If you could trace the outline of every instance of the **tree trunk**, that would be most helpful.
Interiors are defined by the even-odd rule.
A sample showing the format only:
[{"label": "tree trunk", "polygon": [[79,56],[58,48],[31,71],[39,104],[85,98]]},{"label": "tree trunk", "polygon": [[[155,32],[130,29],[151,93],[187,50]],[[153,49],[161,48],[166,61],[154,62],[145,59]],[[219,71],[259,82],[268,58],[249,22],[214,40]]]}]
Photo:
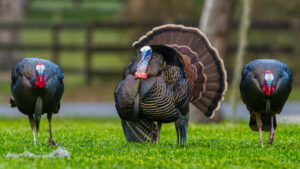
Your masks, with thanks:
[{"label": "tree trunk", "polygon": [[241,74],[244,56],[246,51],[247,41],[247,36],[250,25],[250,21],[251,19],[250,15],[252,3],[252,0],[243,0],[243,11],[242,16],[240,20],[239,33],[239,40],[237,54],[235,58],[235,64],[233,78],[231,86],[232,90],[231,91],[231,96],[232,114],[232,118],[233,122],[236,122],[237,118],[237,109],[239,97],[239,92],[238,87],[239,89],[239,83],[241,79]]},{"label": "tree trunk", "polygon": [[[23,8],[24,6],[23,1],[25,0],[0,0],[0,21],[5,22],[19,22],[23,20]],[[13,67],[14,65],[20,61],[22,57],[22,53],[20,51],[16,51],[10,50],[11,51],[0,50],[0,67],[5,69],[9,69]],[[17,29],[1,29],[0,32],[0,44],[9,45],[15,44],[19,44],[20,42],[20,31]]]},{"label": "tree trunk", "polygon": [[[233,13],[236,0],[206,0],[204,6],[199,26],[201,31],[205,34],[210,41],[212,45],[218,50],[219,54],[224,60],[225,54],[227,43],[227,38],[229,33],[230,25],[232,18]],[[199,110],[193,106],[190,106],[191,118],[189,119],[193,122],[204,123],[214,122],[218,122],[222,120],[222,114],[218,110],[212,119],[208,119],[203,113],[199,112]]]},{"label": "tree trunk", "polygon": [[[293,34],[294,38],[293,54],[293,58],[297,64],[295,65],[300,65],[300,32],[300,17],[294,17],[291,19],[292,25],[292,30],[291,30]],[[293,83],[296,84],[300,84],[300,72],[299,68],[296,67],[294,71],[293,69]]]},{"label": "tree trunk", "polygon": [[220,0],[206,0],[204,6],[204,10],[203,10],[199,26],[201,31],[205,34],[215,48],[217,48],[220,55],[224,60],[226,45],[227,47],[227,39],[229,32],[230,25],[232,18],[233,13],[236,0],[225,0],[227,1]]}]

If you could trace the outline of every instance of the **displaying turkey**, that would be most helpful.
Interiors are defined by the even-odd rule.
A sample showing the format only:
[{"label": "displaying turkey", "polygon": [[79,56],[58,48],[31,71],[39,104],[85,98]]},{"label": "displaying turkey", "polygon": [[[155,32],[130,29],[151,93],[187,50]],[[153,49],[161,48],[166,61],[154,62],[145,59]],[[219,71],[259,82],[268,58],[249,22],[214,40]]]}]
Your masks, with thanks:
[{"label": "displaying turkey", "polygon": [[249,63],[243,68],[242,73],[242,78],[240,84],[240,90],[243,102],[245,103],[250,113],[250,121],[249,125],[252,130],[260,132],[260,137],[262,146],[263,148],[263,144],[262,131],[270,131],[269,144],[272,144],[274,137],[274,132],[277,126],[276,121],[276,114],[279,114],[284,106],[284,105],[287,100],[292,88],[292,74],[288,67],[283,63],[277,60],[269,59],[259,59],[253,61]]},{"label": "displaying turkey", "polygon": [[222,59],[218,55],[216,50],[212,47],[207,39],[198,29],[179,25],[173,25],[170,24],[161,26],[155,28],[133,44],[133,48],[138,52],[131,62],[127,64],[123,72],[123,79],[117,87],[114,94],[115,98],[116,108],[121,119],[125,136],[128,142],[142,142],[155,140],[158,142],[162,123],[175,122],[178,144],[185,145],[186,143],[188,122],[189,118],[189,102],[193,103],[198,109],[208,117],[213,117],[214,113],[219,107],[220,102],[226,89],[226,75]]},{"label": "displaying turkey", "polygon": [[12,81],[11,86],[12,98],[10,101],[12,107],[17,107],[22,114],[28,115],[30,124],[32,130],[34,143],[36,146],[35,126],[38,133],[41,116],[42,114],[46,113],[49,124],[49,131],[50,135],[49,140],[49,144],[53,145],[57,145],[56,144],[52,136],[52,129],[51,124],[52,114],[58,113],[60,106],[60,101],[64,90],[64,86],[63,81],[64,76],[59,66],[49,61],[41,59],[35,58],[25,58],[14,67],[12,71],[11,79]]}]

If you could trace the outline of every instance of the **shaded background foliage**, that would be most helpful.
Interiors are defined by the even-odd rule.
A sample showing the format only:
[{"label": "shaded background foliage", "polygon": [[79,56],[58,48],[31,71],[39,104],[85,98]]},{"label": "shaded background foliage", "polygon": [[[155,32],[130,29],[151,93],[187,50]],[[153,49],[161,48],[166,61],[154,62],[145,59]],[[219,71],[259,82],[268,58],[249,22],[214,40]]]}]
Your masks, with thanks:
[{"label": "shaded background foliage", "polygon": [[[120,45],[130,47],[133,42],[152,27],[145,27],[144,23],[153,23],[157,25],[164,23],[186,23],[189,25],[198,26],[200,17],[204,4],[204,0],[188,0],[184,1],[176,0],[154,0],[150,1],[142,0],[66,0],[62,1],[56,0],[20,0],[24,6],[24,13],[23,22],[27,23],[38,22],[52,23],[57,22],[61,23],[76,22],[84,23],[91,22],[103,22],[107,23],[114,22],[129,22],[142,23],[141,25],[133,28],[101,28],[94,31],[92,42],[99,46],[110,45]],[[272,26],[262,29],[251,27],[249,34],[249,47],[254,46],[257,50],[248,50],[245,59],[245,63],[256,58],[273,58],[278,59],[286,63],[294,72],[294,82],[296,85],[300,84],[298,76],[300,71],[299,65],[300,61],[299,52],[299,36],[299,12],[300,2],[296,0],[262,0],[260,1],[253,1],[253,11],[251,17],[253,24],[258,23],[267,25],[270,23],[279,23],[288,24],[288,28],[272,28]],[[121,76],[100,76],[93,79],[91,85],[86,85],[84,72],[80,72],[66,73],[66,82],[67,88],[64,100],[71,101],[113,101],[112,93],[116,83],[120,80]],[[96,69],[114,69],[121,72],[123,67],[134,55],[134,51],[113,52],[115,51],[92,53],[91,66]],[[227,69],[229,82],[231,81],[232,68],[234,67],[234,57],[236,53],[236,47],[238,43],[238,31],[237,26],[242,10],[241,5],[242,1],[238,0],[234,10],[233,21],[230,27],[228,45],[226,56],[224,61]],[[33,29],[25,28],[20,30],[20,44],[37,44],[52,45],[52,38],[51,29]],[[85,65],[85,50],[80,51],[60,51],[60,65],[64,68],[78,68],[83,70]],[[60,30],[60,43],[68,45],[85,45],[85,30],[76,29],[72,30]],[[2,70],[0,81],[0,101],[5,103],[9,95],[9,70]],[[39,57],[47,59],[52,59],[53,54],[51,50],[39,50],[35,51],[29,50],[22,50],[22,57]],[[74,90],[81,90],[80,94],[75,94]],[[99,86],[105,89],[101,91],[97,90]],[[0,40],[0,45],[5,43]],[[0,22],[6,21],[2,18]],[[269,50],[264,51],[265,47]],[[291,98],[297,98],[296,95]]]}]

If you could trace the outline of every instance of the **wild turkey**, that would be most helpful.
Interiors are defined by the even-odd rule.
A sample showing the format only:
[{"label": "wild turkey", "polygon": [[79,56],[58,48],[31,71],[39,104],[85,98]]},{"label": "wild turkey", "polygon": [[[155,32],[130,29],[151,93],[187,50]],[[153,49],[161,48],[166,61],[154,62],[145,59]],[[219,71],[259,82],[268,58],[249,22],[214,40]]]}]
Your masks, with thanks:
[{"label": "wild turkey", "polygon": [[42,114],[47,113],[47,117],[49,124],[49,131],[50,135],[49,140],[49,144],[53,145],[57,145],[56,144],[52,136],[52,129],[51,124],[52,114],[58,113],[60,106],[60,100],[64,90],[64,86],[63,81],[64,76],[59,66],[49,61],[41,59],[35,58],[25,58],[20,62],[13,68],[11,78],[12,81],[11,86],[12,98],[10,101],[12,107],[17,107],[22,114],[28,115],[30,124],[32,129],[34,143],[36,146],[35,126],[38,133],[41,116]]},{"label": "wild turkey", "polygon": [[137,54],[129,64],[127,64],[123,72],[123,79],[117,87],[114,94],[115,96],[116,108],[121,119],[125,136],[128,142],[143,142],[148,141],[152,142],[154,139],[158,142],[162,123],[175,122],[178,144],[185,145],[186,141],[189,116],[189,102],[193,103],[198,109],[208,117],[213,117],[214,112],[218,109],[224,93],[226,89],[226,75],[222,59],[218,55],[216,50],[212,47],[207,39],[198,29],[179,25],[173,25],[170,24],[161,26],[155,28],[133,44],[133,48],[136,50]]},{"label": "wild turkey", "polygon": [[250,113],[250,121],[249,125],[252,130],[260,132],[260,137],[262,146],[263,148],[263,144],[262,131],[270,131],[269,144],[272,144],[274,137],[274,132],[277,126],[276,119],[276,114],[279,114],[284,106],[284,105],[287,100],[292,88],[292,74],[288,67],[283,63],[277,60],[269,59],[259,59],[253,61],[249,63],[243,68],[242,73],[242,78],[240,84],[240,90],[242,99]]}]

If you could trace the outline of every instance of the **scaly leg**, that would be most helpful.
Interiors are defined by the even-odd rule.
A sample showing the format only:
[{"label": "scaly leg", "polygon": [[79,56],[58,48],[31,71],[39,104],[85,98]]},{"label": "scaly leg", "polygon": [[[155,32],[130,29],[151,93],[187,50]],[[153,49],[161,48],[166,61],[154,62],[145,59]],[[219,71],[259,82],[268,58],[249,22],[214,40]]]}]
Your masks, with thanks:
[{"label": "scaly leg", "polygon": [[264,148],[263,138],[262,133],[262,124],[261,115],[259,113],[255,113],[256,119],[257,124],[259,132],[260,132],[260,137],[262,148]]},{"label": "scaly leg", "polygon": [[47,114],[47,117],[49,125],[49,132],[50,136],[49,139],[49,144],[52,146],[57,146],[57,145],[54,140],[52,134],[52,127],[51,122],[52,118],[52,114]]},{"label": "scaly leg", "polygon": [[150,141],[151,145],[153,142],[153,125],[151,125],[150,130],[150,135],[149,133]]},{"label": "scaly leg", "polygon": [[35,127],[34,119],[33,115],[29,115],[28,118],[29,116],[29,120],[32,131],[34,144],[36,147],[36,142]]},{"label": "scaly leg", "polygon": [[263,138],[262,133],[262,127],[259,127],[260,137],[262,148],[264,148]]},{"label": "scaly leg", "polygon": [[185,146],[187,137],[187,127],[188,123],[187,120],[184,116],[180,115],[179,119],[175,122],[175,126],[177,134],[177,140],[178,144],[183,145],[181,146]]},{"label": "scaly leg", "polygon": [[158,125],[156,139],[156,145],[159,141],[160,136],[160,132],[162,124],[163,123],[158,122],[157,125]]},{"label": "scaly leg", "polygon": [[269,139],[269,143],[271,146],[274,139],[274,134],[275,134],[274,130],[273,119],[275,117],[271,117],[271,127]]}]

